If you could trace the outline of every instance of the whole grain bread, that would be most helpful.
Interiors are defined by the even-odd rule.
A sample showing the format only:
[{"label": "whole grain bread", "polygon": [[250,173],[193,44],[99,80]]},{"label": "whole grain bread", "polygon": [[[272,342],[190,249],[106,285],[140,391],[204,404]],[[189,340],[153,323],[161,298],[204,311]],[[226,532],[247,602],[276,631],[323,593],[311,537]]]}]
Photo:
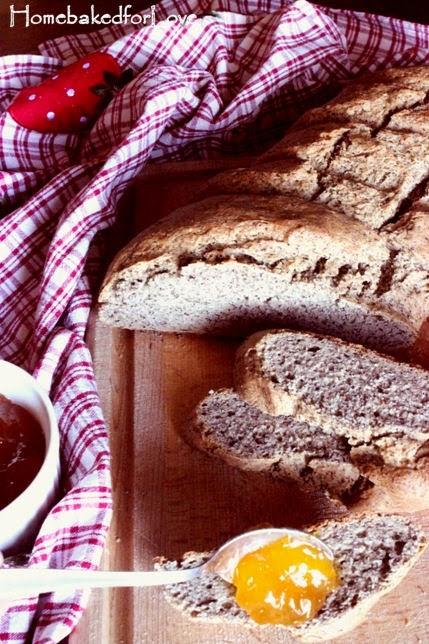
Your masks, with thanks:
[{"label": "whole grain bread", "polygon": [[391,69],[353,80],[330,102],[303,115],[281,141],[249,167],[215,176],[206,191],[207,198],[177,211],[143,233],[116,257],[107,275],[100,295],[100,317],[108,324],[129,328],[202,333],[242,333],[268,326],[284,326],[331,334],[391,353],[409,350],[414,359],[429,364],[429,241],[427,236],[429,209],[429,66],[421,66],[404,69]]},{"label": "whole grain bread", "polygon": [[387,235],[381,236],[357,220],[349,220],[319,204],[282,196],[236,196],[212,197],[179,210],[143,232],[116,257],[105,279],[99,298],[101,319],[108,324],[125,328],[197,333],[240,334],[269,326],[287,326],[336,335],[388,352],[413,351],[426,316],[428,295],[426,290],[415,291],[415,280],[394,279],[401,233],[396,229],[393,244]]},{"label": "whole grain bread", "polygon": [[[353,518],[348,517],[323,523],[309,528],[308,532],[317,535],[333,552],[341,581],[340,586],[329,595],[324,606],[316,617],[303,625],[287,630],[295,637],[306,642],[327,641],[349,632],[363,621],[369,611],[381,597],[398,585],[425,550],[426,538],[422,531],[408,519],[393,515],[382,515],[367,514]],[[251,627],[253,623],[235,601],[235,588],[215,574],[206,574],[191,581],[166,587],[165,596],[170,604],[191,619],[216,622],[229,622]],[[199,566],[207,560],[211,553],[186,553],[181,561],[170,561],[160,558],[155,567],[170,570]],[[268,641],[270,632],[287,629],[281,626],[258,626]]]},{"label": "whole grain bread", "polygon": [[350,217],[359,219],[369,226],[378,230],[401,217],[403,213],[410,210],[429,183],[429,128],[427,124],[428,107],[428,66],[389,70],[353,81],[336,97],[326,105],[308,111],[296,122],[283,139],[259,159],[253,167],[222,173],[213,179],[207,189],[207,194],[231,193],[249,193],[293,194],[304,199],[319,201]]},{"label": "whole grain bread", "polygon": [[292,480],[305,487],[325,489],[332,497],[347,501],[353,500],[372,485],[368,479],[361,475],[359,469],[351,462],[349,445],[346,439],[326,432],[322,427],[298,421],[291,416],[273,416],[263,412],[248,403],[232,390],[221,390],[209,394],[197,407],[187,428],[186,439],[194,446],[225,461],[229,464],[244,470],[266,472],[276,477]]},{"label": "whole grain bread", "polygon": [[285,330],[273,330],[252,335],[238,350],[235,365],[235,388],[248,402],[273,415],[290,414],[300,421],[319,425],[332,434],[345,437],[352,448],[351,455],[353,462],[365,462],[394,467],[426,467],[429,453],[429,371],[404,363],[354,344],[346,343],[338,339]]}]

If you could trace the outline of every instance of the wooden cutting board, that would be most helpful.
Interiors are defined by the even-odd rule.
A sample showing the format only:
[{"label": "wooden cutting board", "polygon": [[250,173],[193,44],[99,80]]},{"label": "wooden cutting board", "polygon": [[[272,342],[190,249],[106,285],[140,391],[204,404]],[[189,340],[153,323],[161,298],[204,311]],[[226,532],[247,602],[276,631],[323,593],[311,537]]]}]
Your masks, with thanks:
[{"label": "wooden cutting board", "polygon": [[[174,559],[187,551],[214,548],[233,535],[262,523],[299,527],[341,513],[337,507],[328,505],[321,496],[305,497],[294,488],[263,476],[242,473],[187,446],[180,436],[190,410],[209,390],[231,385],[231,371],[236,342],[217,338],[111,330],[98,323],[94,311],[89,336],[103,408],[110,431],[115,510],[104,560],[105,569],[151,569],[153,558],[161,554]],[[287,634],[239,627],[192,623],[165,602],[160,589],[125,590],[94,591],[89,607],[77,630],[69,639],[72,644],[226,644],[286,643],[295,641]],[[363,625],[337,642],[342,643],[412,644],[429,642],[429,553],[425,554],[404,582],[373,609]],[[136,184],[122,213],[129,235],[176,207],[195,199],[210,174],[238,163],[223,161],[166,165],[150,168]],[[429,511],[415,517],[429,533]]]}]

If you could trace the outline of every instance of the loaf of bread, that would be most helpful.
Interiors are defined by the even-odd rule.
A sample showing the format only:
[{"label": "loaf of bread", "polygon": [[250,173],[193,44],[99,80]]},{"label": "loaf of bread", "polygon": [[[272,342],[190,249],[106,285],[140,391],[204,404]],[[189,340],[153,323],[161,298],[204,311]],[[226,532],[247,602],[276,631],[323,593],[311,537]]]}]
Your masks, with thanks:
[{"label": "loaf of bread", "polygon": [[[288,629],[294,636],[305,642],[327,641],[349,632],[365,619],[367,613],[381,597],[398,585],[424,551],[427,537],[410,520],[394,515],[364,515],[359,517],[330,521],[312,527],[308,531],[316,535],[332,550],[341,580],[340,586],[330,594],[316,618],[298,627]],[[235,602],[235,588],[215,574],[206,574],[191,581],[166,587],[165,596],[169,603],[193,620],[235,623],[250,627],[254,624]],[[180,562],[159,559],[156,567],[171,570],[199,566],[209,558],[210,553],[187,553]],[[258,626],[264,635],[265,641],[269,641],[270,633],[287,628],[282,626]]]},{"label": "loaf of bread", "polygon": [[372,228],[379,230],[400,218],[405,211],[412,210],[426,191],[429,178],[429,107],[427,100],[429,77],[429,66],[387,70],[351,83],[338,96],[325,106],[308,111],[294,125],[285,138],[260,159],[252,169],[226,172],[215,178],[209,190],[218,194],[240,192],[251,193],[294,194],[307,200],[314,200],[325,204],[349,217],[359,219]]},{"label": "loaf of bread", "polygon": [[243,400],[239,395],[231,390],[223,390],[210,393],[197,407],[187,429],[188,442],[202,450],[223,460],[229,464],[244,470],[266,472],[276,477],[290,479],[308,488],[317,487],[325,490],[333,497],[348,502],[356,499],[361,492],[371,487],[371,482],[361,474],[350,458],[350,446],[347,440],[318,426],[299,421],[291,416],[273,416],[265,413]]},{"label": "loaf of bread", "polygon": [[214,178],[205,192],[207,198],[179,210],[145,231],[120,252],[109,269],[100,294],[100,316],[108,324],[132,329],[223,334],[242,334],[262,327],[281,326],[331,334],[381,350],[429,363],[429,154],[429,66],[402,69],[392,69],[353,81],[329,104],[306,112],[279,143],[249,168],[229,171]]},{"label": "loaf of bread", "polygon": [[354,462],[362,461],[395,467],[411,467],[426,466],[429,453],[429,372],[419,367],[409,365],[367,349],[332,338],[312,334],[280,330],[275,330],[252,335],[238,350],[235,366],[235,388],[249,403],[272,415],[289,414],[299,421],[319,425],[336,436],[344,436],[352,447],[351,454]]},{"label": "loaf of bread", "polygon": [[176,332],[245,334],[250,331],[271,326],[297,327],[356,341],[388,353],[403,352],[416,347],[426,315],[427,289],[416,290],[419,272],[410,270],[409,279],[402,274],[414,263],[409,252],[403,252],[403,265],[396,284],[393,277],[400,262],[396,248],[402,235],[411,247],[410,232],[395,231],[395,243],[356,220],[350,220],[318,203],[309,203],[287,196],[236,196],[212,197],[179,210],[143,232],[116,257],[107,275],[99,298],[101,319],[108,324],[119,327]]}]

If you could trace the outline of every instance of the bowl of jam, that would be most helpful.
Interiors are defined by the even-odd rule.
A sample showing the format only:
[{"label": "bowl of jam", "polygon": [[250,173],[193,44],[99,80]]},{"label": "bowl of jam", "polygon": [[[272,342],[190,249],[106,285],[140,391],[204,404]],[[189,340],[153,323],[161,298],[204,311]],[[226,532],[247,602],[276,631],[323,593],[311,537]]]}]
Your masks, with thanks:
[{"label": "bowl of jam", "polygon": [[59,481],[59,434],[53,406],[45,392],[31,375],[20,368],[8,362],[0,360],[0,551],[8,553],[29,548],[43,520],[56,498]]}]

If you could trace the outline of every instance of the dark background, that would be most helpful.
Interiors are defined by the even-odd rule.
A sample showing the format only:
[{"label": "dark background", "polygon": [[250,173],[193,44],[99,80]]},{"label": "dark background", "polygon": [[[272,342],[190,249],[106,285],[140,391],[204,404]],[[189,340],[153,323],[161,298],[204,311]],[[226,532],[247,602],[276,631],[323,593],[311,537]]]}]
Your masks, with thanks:
[{"label": "dark background", "polygon": [[[90,31],[101,28],[97,26],[47,25],[15,28],[11,29],[9,23],[10,5],[14,5],[16,10],[22,10],[28,3],[32,14],[54,13],[59,14],[69,5],[75,14],[87,13],[91,4],[95,5],[95,10],[104,13],[115,13],[119,5],[132,4],[131,13],[135,13],[151,4],[156,4],[156,1],[144,0],[95,0],[89,1],[75,0],[14,0],[0,0],[0,55],[16,53],[25,53],[36,52],[37,43],[50,38],[68,33]],[[429,23],[429,3],[425,0],[376,0],[364,2],[360,0],[322,0],[318,3],[327,6],[352,9],[408,19],[418,22]]]}]

